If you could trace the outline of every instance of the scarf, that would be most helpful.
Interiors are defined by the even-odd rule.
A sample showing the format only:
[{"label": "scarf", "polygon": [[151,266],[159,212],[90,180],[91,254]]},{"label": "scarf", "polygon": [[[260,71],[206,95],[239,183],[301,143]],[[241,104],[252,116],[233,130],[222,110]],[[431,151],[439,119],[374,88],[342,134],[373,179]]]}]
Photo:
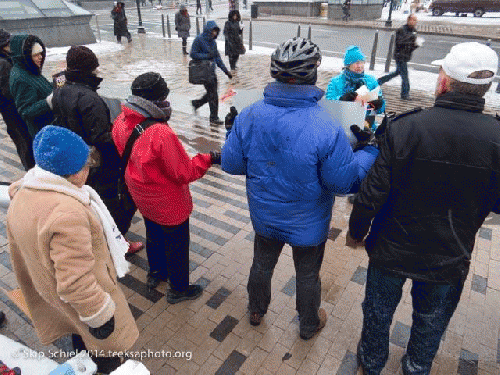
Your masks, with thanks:
[{"label": "scarf", "polygon": [[129,270],[130,265],[125,258],[129,245],[119,231],[107,208],[95,190],[86,184],[81,189],[62,177],[54,174],[43,169],[37,165],[28,171],[22,180],[21,187],[26,187],[38,190],[42,190],[55,191],[73,197],[83,204],[90,207],[100,220],[106,239],[108,247],[118,278],[124,277]]},{"label": "scarf", "polygon": [[360,88],[362,86],[366,84],[364,80],[364,73],[359,73],[353,72],[349,70],[346,68],[343,73],[345,80],[344,93],[349,92],[353,92]]}]

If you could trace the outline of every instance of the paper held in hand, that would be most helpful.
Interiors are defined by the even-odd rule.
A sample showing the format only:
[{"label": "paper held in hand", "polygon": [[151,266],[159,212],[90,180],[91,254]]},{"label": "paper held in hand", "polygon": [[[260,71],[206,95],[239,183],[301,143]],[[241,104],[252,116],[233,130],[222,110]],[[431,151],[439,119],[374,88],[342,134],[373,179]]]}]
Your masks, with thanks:
[{"label": "paper held in hand", "polygon": [[375,87],[375,88],[370,91],[365,84],[359,88],[356,92],[358,94],[358,98],[365,101],[365,102],[369,102],[378,99],[380,92],[380,86]]}]

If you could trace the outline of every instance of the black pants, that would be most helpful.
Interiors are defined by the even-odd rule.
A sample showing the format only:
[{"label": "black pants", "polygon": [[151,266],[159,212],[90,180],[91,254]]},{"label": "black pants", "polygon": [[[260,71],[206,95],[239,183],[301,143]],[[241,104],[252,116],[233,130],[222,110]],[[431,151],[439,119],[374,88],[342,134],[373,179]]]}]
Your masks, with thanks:
[{"label": "black pants", "polygon": [[200,12],[200,14],[202,14],[201,1],[197,1],[197,5],[196,14],[198,14],[198,9]]},{"label": "black pants", "polygon": [[194,101],[195,107],[200,107],[206,103],[208,103],[210,108],[210,119],[218,119],[218,97],[217,84],[217,80],[212,81],[214,82],[204,84],[206,92],[203,97],[199,99]]},{"label": "black pants", "polygon": [[189,227],[189,219],[179,225],[173,226],[163,226],[144,217],[147,238],[146,247],[150,272],[155,274],[157,278],[165,281],[170,279],[170,284],[175,291],[179,292],[183,292],[187,290],[189,285],[189,246],[190,242]]},{"label": "black pants", "polygon": [[0,109],[0,112],[6,125],[6,129],[16,148],[17,153],[23,166],[26,171],[34,167],[35,164],[32,147],[32,138],[28,131],[27,126],[17,111],[14,102],[4,104]]},{"label": "black pants", "polygon": [[[97,365],[97,372],[104,374],[109,374],[118,368],[121,364],[121,359],[118,357],[97,357],[90,353],[91,360]],[[72,342],[74,350],[79,352],[87,349],[80,335],[72,334]]]},{"label": "black pants", "polygon": [[187,38],[182,38],[182,46],[183,52],[188,52],[186,51],[187,45]]},{"label": "black pants", "polygon": [[237,69],[236,68],[236,64],[239,58],[239,55],[229,55],[229,61],[231,70]]},{"label": "black pants", "polygon": [[[299,314],[300,332],[305,335],[315,332],[320,322],[318,312],[321,301],[321,281],[319,275],[325,248],[325,242],[319,245],[306,247],[292,246],[293,257],[296,273],[296,309]],[[285,243],[279,240],[269,239],[256,234],[254,241],[254,257],[249,277],[247,288],[249,296],[249,313],[258,313],[262,315],[266,313],[271,300],[271,281],[274,270]]]},{"label": "black pants", "polygon": [[[130,42],[132,41],[132,38],[130,32],[127,30],[126,34],[123,36],[126,36],[129,43]],[[117,36],[117,40],[120,44],[121,43],[121,39],[122,35],[117,35],[116,38]]]}]

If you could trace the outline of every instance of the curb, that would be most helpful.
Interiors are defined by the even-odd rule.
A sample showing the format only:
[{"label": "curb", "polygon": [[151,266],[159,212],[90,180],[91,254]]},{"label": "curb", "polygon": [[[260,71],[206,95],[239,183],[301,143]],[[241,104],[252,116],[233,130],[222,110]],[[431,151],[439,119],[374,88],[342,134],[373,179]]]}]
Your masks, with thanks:
[{"label": "curb", "polygon": [[[249,21],[267,21],[287,23],[316,25],[341,27],[348,28],[358,28],[379,30],[386,31],[395,31],[399,28],[394,26],[390,27],[366,24],[360,24],[338,23],[335,21],[326,20],[324,22],[315,18],[304,17],[302,22],[298,19],[282,19],[274,17],[259,17],[257,18],[243,17],[242,20]],[[496,42],[500,41],[500,37],[481,35],[454,33],[427,31],[416,31],[420,34],[425,35],[439,35],[455,37],[460,37],[470,39],[476,39],[496,41]]]}]

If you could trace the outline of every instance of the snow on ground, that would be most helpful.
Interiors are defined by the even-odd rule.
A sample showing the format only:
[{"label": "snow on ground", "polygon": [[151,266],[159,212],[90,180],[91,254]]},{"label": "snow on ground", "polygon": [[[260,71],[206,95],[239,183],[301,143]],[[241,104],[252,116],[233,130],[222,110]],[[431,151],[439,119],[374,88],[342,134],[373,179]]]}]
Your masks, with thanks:
[{"label": "snow on ground", "polygon": [[[124,49],[124,46],[115,42],[102,41],[97,43],[86,45],[89,48],[98,56],[106,55],[107,54],[111,54]],[[67,52],[71,47],[68,46],[64,47],[59,47],[47,48],[46,61],[56,61],[65,60]]]}]

